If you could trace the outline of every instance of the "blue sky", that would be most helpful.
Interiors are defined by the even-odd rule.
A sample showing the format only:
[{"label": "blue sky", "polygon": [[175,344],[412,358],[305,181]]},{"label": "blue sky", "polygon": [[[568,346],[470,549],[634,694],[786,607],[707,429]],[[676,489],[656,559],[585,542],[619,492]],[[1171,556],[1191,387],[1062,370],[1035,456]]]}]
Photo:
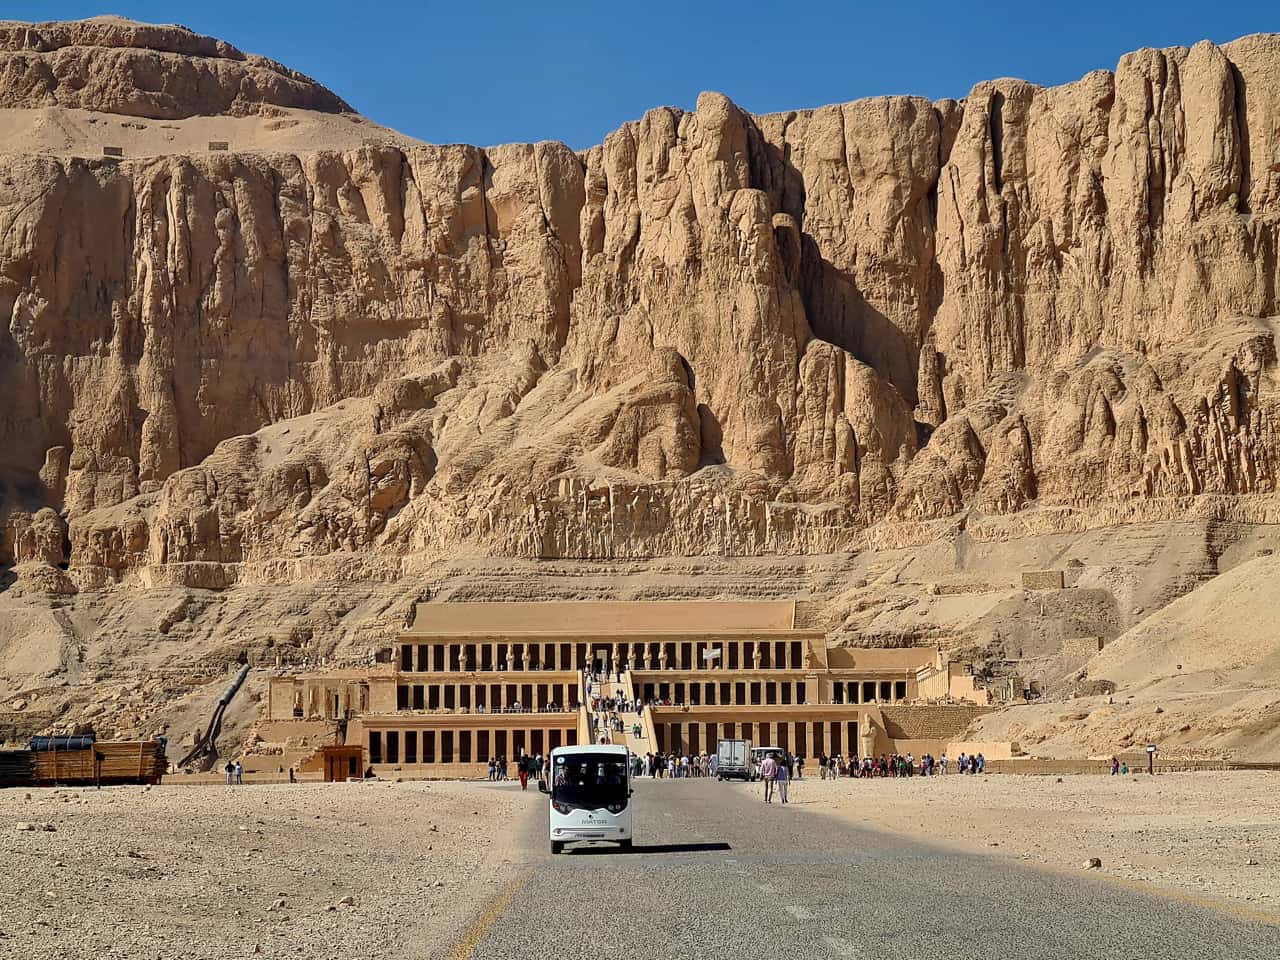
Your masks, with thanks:
[{"label": "blue sky", "polygon": [[1020,77],[1047,85],[1066,82],[1097,68],[1113,68],[1121,53],[1144,46],[1188,45],[1204,37],[1221,43],[1249,32],[1280,31],[1280,3],[1224,0],[1191,2],[953,3],[786,3],[763,0],[617,3],[540,0],[451,3],[208,0],[193,4],[139,0],[111,0],[110,8],[68,0],[3,0],[0,16],[28,20],[80,18],[106,12],[153,22],[177,22],[300,69],[336,91],[362,113],[403,132],[433,142],[495,143],[556,138],[582,149],[654,105],[692,107],[700,90],[720,90],[752,112],[769,112],[892,93],[914,93],[934,99],[963,96],[977,81],[1002,76]]}]

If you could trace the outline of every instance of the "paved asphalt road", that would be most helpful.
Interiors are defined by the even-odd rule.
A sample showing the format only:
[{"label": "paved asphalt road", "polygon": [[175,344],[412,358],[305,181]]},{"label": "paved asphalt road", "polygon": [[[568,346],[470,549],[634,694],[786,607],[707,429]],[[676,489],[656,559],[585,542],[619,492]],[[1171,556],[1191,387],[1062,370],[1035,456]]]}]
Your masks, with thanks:
[{"label": "paved asphalt road", "polygon": [[531,809],[521,828],[524,850],[511,851],[517,880],[476,929],[475,958],[559,958],[565,960],[820,958],[1015,958],[1161,960],[1167,958],[1275,960],[1280,957],[1280,928],[1083,875],[1037,871],[996,859],[953,852],[854,827],[797,806],[763,805],[757,785],[697,781],[638,781],[635,792],[635,851],[625,855],[612,846],[577,845],[554,857],[549,854],[544,797],[530,789]]}]

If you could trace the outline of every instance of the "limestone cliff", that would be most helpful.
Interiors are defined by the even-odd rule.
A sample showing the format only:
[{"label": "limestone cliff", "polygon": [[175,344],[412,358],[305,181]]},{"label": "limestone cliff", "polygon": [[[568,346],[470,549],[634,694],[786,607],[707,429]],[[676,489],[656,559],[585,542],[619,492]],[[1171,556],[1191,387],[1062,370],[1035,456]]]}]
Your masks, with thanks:
[{"label": "limestone cliff", "polygon": [[[962,101],[891,97],[753,118],[719,94],[703,94],[693,112],[657,108],[580,155],[555,142],[486,148],[369,142],[348,150],[204,152],[115,159],[8,147],[0,171],[0,473],[4,486],[0,562],[47,563],[45,587],[64,590],[131,579],[205,586],[318,574],[384,578],[458,550],[539,558],[819,552],[922,537],[928,524],[1009,518],[1018,529],[1045,530],[1192,514],[1258,522],[1279,517],[1276,357],[1280,196],[1280,36],[1251,36],[1226,45],[1141,51],[1067,86],[1047,89],[1012,79],[979,84]],[[179,29],[94,21],[0,27],[0,106],[160,118],[282,110],[347,112],[343,101],[296,72]]]}]

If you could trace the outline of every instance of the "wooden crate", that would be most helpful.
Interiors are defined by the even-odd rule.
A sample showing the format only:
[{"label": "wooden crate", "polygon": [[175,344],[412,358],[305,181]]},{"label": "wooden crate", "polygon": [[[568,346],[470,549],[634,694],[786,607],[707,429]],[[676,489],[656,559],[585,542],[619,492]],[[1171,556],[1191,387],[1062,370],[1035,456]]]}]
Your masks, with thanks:
[{"label": "wooden crate", "polygon": [[38,783],[78,785],[100,783],[107,784],[132,783],[159,783],[167,769],[167,760],[158,741],[131,741],[109,742],[103,741],[95,744],[91,750],[43,751],[35,753],[35,779]]}]

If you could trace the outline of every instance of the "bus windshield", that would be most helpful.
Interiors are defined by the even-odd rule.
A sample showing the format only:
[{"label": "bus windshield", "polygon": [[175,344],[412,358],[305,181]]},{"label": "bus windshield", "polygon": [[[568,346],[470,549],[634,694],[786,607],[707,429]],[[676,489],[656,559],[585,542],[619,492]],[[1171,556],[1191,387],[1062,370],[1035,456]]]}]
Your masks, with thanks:
[{"label": "bus windshield", "polygon": [[616,755],[582,753],[554,756],[553,764],[552,800],[565,805],[590,809],[605,807],[621,808],[626,806],[628,801],[627,773],[625,759]]}]

